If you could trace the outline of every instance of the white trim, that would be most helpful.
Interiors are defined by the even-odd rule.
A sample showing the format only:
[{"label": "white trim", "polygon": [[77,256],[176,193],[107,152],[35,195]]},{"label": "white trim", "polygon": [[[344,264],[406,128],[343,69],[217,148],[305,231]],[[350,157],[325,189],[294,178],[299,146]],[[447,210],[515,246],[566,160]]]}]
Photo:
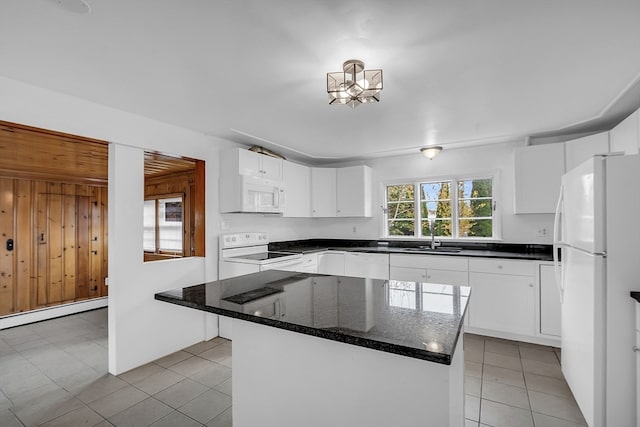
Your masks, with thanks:
[{"label": "white trim", "polygon": [[102,297],[93,299],[34,310],[26,312],[13,314],[6,316],[0,318],[0,330],[14,327],[68,315],[100,308],[107,307],[108,303],[108,297]]}]

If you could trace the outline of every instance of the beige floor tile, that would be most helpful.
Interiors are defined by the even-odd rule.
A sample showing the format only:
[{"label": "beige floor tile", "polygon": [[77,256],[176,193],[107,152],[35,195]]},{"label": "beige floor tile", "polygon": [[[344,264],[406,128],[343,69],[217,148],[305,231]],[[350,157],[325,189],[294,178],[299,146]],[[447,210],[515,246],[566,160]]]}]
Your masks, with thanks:
[{"label": "beige floor tile", "polygon": [[484,352],[482,348],[472,348],[470,349],[465,349],[464,355],[464,359],[470,361],[478,362],[479,363],[483,363],[484,357]]},{"label": "beige floor tile", "polygon": [[536,427],[586,427],[586,424],[580,423],[576,423],[558,418],[539,413],[533,412],[533,416]]},{"label": "beige floor tile", "polygon": [[174,408],[178,408],[207,391],[211,388],[187,378],[154,395],[155,398]]},{"label": "beige floor tile", "polygon": [[120,379],[109,374],[107,374],[95,381],[77,389],[71,390],[77,398],[86,403],[91,402],[108,395],[119,389],[126,387],[128,383]]},{"label": "beige floor tile", "polygon": [[480,398],[472,396],[465,395],[465,418],[474,421],[479,421],[480,413]]},{"label": "beige floor tile", "polygon": [[559,363],[549,363],[533,360],[522,359],[522,363],[524,372],[526,372],[541,375],[555,378],[564,379],[562,374],[561,367]]},{"label": "beige floor tile", "polygon": [[202,423],[207,423],[231,406],[231,397],[215,390],[211,390],[192,400],[183,406],[179,408],[179,411],[188,416]]},{"label": "beige floor tile", "polygon": [[542,345],[531,343],[526,342],[518,341],[518,344],[520,348],[526,347],[534,350],[547,351],[553,351],[557,348],[554,347]]},{"label": "beige floor tile", "polygon": [[527,372],[525,372],[525,381],[527,389],[566,398],[574,398],[565,380],[556,378],[539,375]]},{"label": "beige floor tile", "polygon": [[232,378],[230,378],[215,387],[216,390],[228,395],[228,396],[232,396]]},{"label": "beige floor tile", "polygon": [[153,395],[175,384],[184,379],[182,375],[176,373],[170,370],[166,369],[141,380],[132,385],[150,395]]},{"label": "beige floor tile", "polygon": [[212,363],[212,366],[198,372],[190,377],[192,379],[211,388],[216,386],[226,380],[232,377],[232,369],[228,367],[221,364],[216,363]]},{"label": "beige floor tile", "polygon": [[465,370],[464,374],[467,376],[470,376],[478,378],[482,378],[482,372],[483,366],[481,363],[469,361],[465,361],[464,366],[465,364]]},{"label": "beige floor tile", "polygon": [[481,423],[496,427],[534,427],[532,414],[530,411],[491,401],[482,399],[481,404],[481,410],[480,421]]},{"label": "beige floor tile", "polygon": [[476,397],[481,397],[481,386],[482,382],[480,378],[472,377],[465,374],[464,380],[465,394],[470,395]]},{"label": "beige floor tile", "polygon": [[534,391],[529,391],[529,395],[532,411],[562,419],[579,423],[584,423],[584,419],[581,412],[573,399],[564,398]]},{"label": "beige floor tile", "polygon": [[182,350],[190,353],[194,355],[198,355],[205,351],[222,344],[230,342],[230,341],[220,337],[217,337],[208,341],[204,341],[191,346]]},{"label": "beige floor tile", "polygon": [[502,354],[487,352],[485,352],[484,357],[484,364],[491,365],[514,370],[522,371],[522,366],[520,357],[507,356]]},{"label": "beige floor tile", "polygon": [[541,350],[528,347],[524,346],[520,346],[520,354],[522,359],[542,361],[543,362],[555,364],[559,364],[559,360],[553,350]]},{"label": "beige floor tile", "polygon": [[199,356],[208,360],[215,362],[221,362],[227,358],[231,357],[232,352],[231,343],[229,342],[212,348],[200,354]]},{"label": "beige floor tile", "polygon": [[530,410],[528,394],[526,389],[512,386],[492,381],[483,382],[482,389],[482,399],[485,399],[525,409]]},{"label": "beige floor tile", "polygon": [[194,356],[175,364],[169,367],[169,369],[181,375],[186,377],[191,376],[200,371],[212,366],[212,362],[199,356]]},{"label": "beige floor tile", "polygon": [[464,427],[478,427],[479,425],[480,424],[476,421],[474,421],[467,419],[465,419],[465,422]]},{"label": "beige floor tile", "polygon": [[102,421],[102,417],[86,406],[81,407],[41,425],[41,427],[60,427],[83,426],[93,426]]},{"label": "beige floor tile", "polygon": [[508,369],[494,366],[490,365],[485,365],[483,368],[483,381],[488,382],[498,382],[504,384],[518,387],[525,388],[523,373],[518,371]]},{"label": "beige floor tile", "polygon": [[202,424],[183,414],[177,411],[174,411],[157,421],[153,423],[150,427],[198,427],[202,426]]},{"label": "beige floor tile", "polygon": [[108,418],[144,400],[150,396],[131,385],[126,386],[108,395],[89,403],[88,406],[103,417]]},{"label": "beige floor tile", "polygon": [[205,425],[208,427],[233,427],[232,420],[232,408],[230,407],[220,414],[211,420]]},{"label": "beige floor tile", "polygon": [[118,374],[118,378],[132,384],[163,370],[162,367],[154,363],[149,363],[119,375]]},{"label": "beige floor tile", "polygon": [[120,427],[133,427],[148,426],[159,420],[173,411],[173,409],[152,397],[150,397],[145,400],[107,419],[115,426]]},{"label": "beige floor tile", "polygon": [[185,351],[178,351],[153,362],[158,365],[167,368],[173,365],[189,358],[193,356],[192,354]]},{"label": "beige floor tile", "polygon": [[519,349],[517,344],[511,342],[501,341],[485,340],[485,352],[496,353],[514,357],[519,357]]}]

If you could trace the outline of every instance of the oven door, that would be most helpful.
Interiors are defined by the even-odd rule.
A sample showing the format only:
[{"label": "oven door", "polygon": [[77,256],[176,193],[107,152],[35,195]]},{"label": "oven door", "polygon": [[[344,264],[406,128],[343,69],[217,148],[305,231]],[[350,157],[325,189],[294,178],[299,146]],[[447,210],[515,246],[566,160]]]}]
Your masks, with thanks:
[{"label": "oven door", "polygon": [[260,267],[260,271],[275,270],[290,271],[297,272],[301,272],[303,267],[303,259],[301,255],[297,255],[292,259],[288,257],[278,261],[262,264]]}]

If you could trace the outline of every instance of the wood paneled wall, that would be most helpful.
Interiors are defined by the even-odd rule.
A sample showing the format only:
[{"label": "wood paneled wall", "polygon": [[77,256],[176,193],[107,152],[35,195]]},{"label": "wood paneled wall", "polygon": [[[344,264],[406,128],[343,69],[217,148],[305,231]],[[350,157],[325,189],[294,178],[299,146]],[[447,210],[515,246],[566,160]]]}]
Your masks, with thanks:
[{"label": "wood paneled wall", "polygon": [[[0,121],[0,316],[107,295],[107,289],[104,283],[107,272],[107,171],[108,143],[102,141]],[[13,240],[13,250],[6,245],[9,239]]]},{"label": "wood paneled wall", "polygon": [[[107,272],[107,188],[103,186],[61,183],[0,177],[0,234],[2,238],[0,249],[0,315],[4,315],[107,295],[107,289],[104,283]],[[14,240],[13,250],[9,250],[6,243],[9,238]]]}]

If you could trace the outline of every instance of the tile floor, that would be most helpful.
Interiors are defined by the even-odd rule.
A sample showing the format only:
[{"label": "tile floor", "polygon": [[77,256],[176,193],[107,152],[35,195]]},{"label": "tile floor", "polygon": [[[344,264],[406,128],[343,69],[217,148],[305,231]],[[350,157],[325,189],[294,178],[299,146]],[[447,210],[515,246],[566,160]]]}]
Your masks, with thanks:
[{"label": "tile floor", "polygon": [[469,334],[465,334],[465,407],[466,427],[490,426],[499,427],[565,427],[586,426],[584,419],[562,375],[560,365],[560,349]]},{"label": "tile floor", "polygon": [[[173,427],[188,426],[231,427],[231,342],[220,338],[200,343],[116,377],[107,373],[107,309],[102,309],[0,331],[0,427],[35,426],[133,426]],[[467,334],[465,338],[465,359],[466,427],[491,426],[573,427],[585,424],[560,371],[558,349]]]}]

